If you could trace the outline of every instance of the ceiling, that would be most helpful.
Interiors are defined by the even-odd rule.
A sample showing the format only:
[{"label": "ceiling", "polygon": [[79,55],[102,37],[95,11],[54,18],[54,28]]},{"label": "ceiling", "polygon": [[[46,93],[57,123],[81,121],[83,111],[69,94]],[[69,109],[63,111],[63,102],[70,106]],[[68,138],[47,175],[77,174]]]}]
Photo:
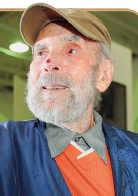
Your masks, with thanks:
[{"label": "ceiling", "polygon": [[[22,14],[22,11],[6,11],[2,10],[1,12],[0,10],[0,88],[5,88],[12,89],[13,87],[13,76],[16,75],[26,78],[26,74],[28,71],[29,65],[31,61],[32,57],[31,53],[31,49],[30,47],[28,52],[22,53],[15,53],[9,50],[9,45],[15,42],[19,42],[19,41],[24,43],[19,31],[19,24],[20,18]],[[138,55],[138,15],[132,12],[128,11],[93,11],[92,13],[99,17],[104,23],[107,27],[111,35],[113,41],[114,41],[131,49],[133,53],[133,57],[137,57]]]}]

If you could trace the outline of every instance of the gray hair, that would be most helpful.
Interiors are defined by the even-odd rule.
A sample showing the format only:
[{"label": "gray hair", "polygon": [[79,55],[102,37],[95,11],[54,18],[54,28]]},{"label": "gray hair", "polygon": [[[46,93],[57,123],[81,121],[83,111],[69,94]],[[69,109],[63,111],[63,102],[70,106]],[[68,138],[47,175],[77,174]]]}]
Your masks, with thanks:
[{"label": "gray hair", "polygon": [[110,49],[106,46],[108,45],[103,44],[105,43],[100,42],[101,50],[102,53],[106,59],[111,60],[115,65],[115,59],[111,51],[112,50],[108,50]]}]

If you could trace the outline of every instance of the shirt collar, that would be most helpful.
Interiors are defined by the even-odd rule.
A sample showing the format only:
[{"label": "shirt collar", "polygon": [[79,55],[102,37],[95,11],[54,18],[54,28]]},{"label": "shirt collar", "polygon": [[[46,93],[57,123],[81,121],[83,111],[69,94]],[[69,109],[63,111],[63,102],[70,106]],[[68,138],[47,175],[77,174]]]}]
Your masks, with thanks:
[{"label": "shirt collar", "polygon": [[[53,158],[57,156],[61,153],[63,152],[63,151],[68,145],[75,136],[76,138],[76,133],[70,130],[71,129],[62,128],[52,124],[48,123],[46,125],[45,134],[47,138],[48,142],[49,150],[50,148],[51,157]],[[105,140],[104,135],[102,129],[102,118],[95,110],[94,113],[95,125],[90,130],[85,133],[81,135],[89,146],[94,149],[96,153],[100,156],[105,163],[107,163],[106,153],[105,144]]]},{"label": "shirt collar", "polygon": [[49,150],[50,148],[51,157],[53,158],[59,155],[68,145],[74,136],[75,134],[75,132],[74,132],[69,129],[64,128],[64,129],[55,125],[48,123],[46,124],[47,126],[45,130],[45,134],[47,138],[48,142]]},{"label": "shirt collar", "polygon": [[93,148],[97,154],[101,157],[106,164],[107,164],[106,150],[105,146],[106,147],[104,134],[102,128],[102,118],[95,110],[94,113],[95,125],[87,132],[83,134],[83,136],[85,140],[91,148]]}]

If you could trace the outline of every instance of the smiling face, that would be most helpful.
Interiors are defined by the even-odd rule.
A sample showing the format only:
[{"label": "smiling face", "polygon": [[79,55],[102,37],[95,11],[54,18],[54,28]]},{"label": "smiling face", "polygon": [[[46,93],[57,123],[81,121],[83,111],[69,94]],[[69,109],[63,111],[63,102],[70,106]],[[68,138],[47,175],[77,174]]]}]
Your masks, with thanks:
[{"label": "smiling face", "polygon": [[88,108],[92,109],[94,100],[96,93],[96,81],[98,70],[98,65],[97,53],[99,50],[99,44],[94,41],[90,41],[79,34],[75,31],[71,25],[67,24],[59,24],[51,23],[42,29],[37,38],[35,44],[33,48],[33,60],[30,66],[30,70],[28,80],[28,90],[27,101],[29,108],[33,113],[34,115],[42,120],[59,125],[59,124],[63,124],[66,122],[73,122],[83,114]]}]

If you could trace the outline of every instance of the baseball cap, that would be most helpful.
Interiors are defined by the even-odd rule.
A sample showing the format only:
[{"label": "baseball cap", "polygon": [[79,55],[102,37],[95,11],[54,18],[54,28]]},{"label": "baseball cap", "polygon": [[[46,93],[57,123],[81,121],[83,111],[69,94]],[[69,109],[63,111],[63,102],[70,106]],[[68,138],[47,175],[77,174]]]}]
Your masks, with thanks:
[{"label": "baseball cap", "polygon": [[43,3],[35,3],[28,7],[23,13],[20,22],[20,31],[23,38],[30,46],[33,46],[35,42],[37,36],[41,29],[48,24],[53,22],[57,22],[61,21],[70,23],[70,24],[84,36],[90,39],[97,41],[102,42],[107,45],[108,48],[111,49],[111,38],[109,33],[107,29],[101,20],[94,15],[82,9],[78,9],[68,8],[60,10],[53,7],[47,4]]}]

